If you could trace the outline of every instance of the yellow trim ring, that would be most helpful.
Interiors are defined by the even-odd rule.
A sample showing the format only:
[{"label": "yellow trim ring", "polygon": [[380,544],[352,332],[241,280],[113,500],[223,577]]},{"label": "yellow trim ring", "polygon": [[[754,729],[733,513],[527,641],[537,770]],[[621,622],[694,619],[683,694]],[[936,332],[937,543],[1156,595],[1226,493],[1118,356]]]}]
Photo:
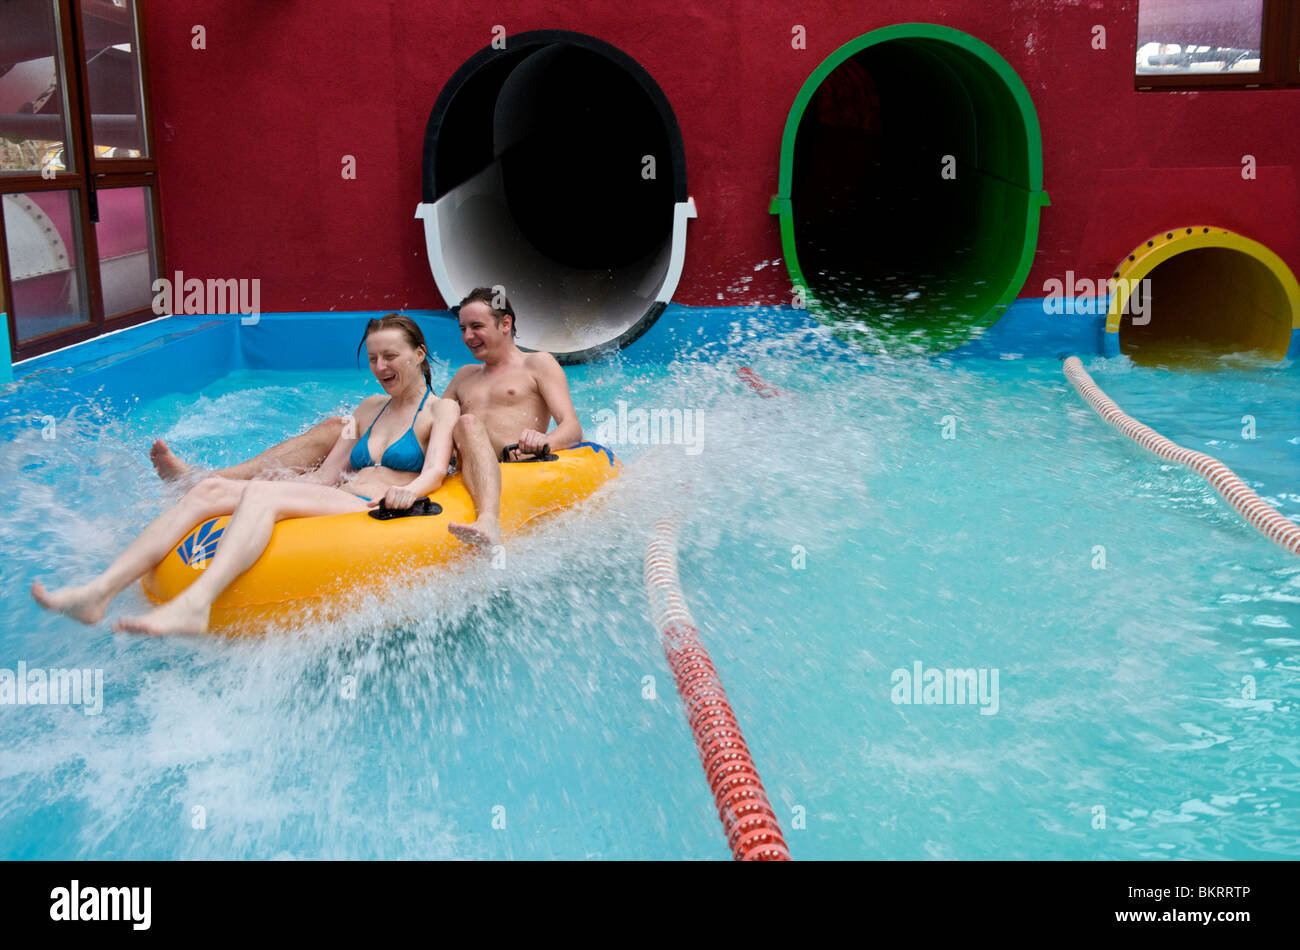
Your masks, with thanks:
[{"label": "yellow trim ring", "polygon": [[1132,287],[1146,277],[1160,265],[1181,253],[1202,248],[1221,248],[1237,251],[1258,261],[1273,275],[1284,291],[1291,311],[1291,330],[1300,329],[1300,285],[1286,263],[1265,245],[1225,229],[1201,225],[1168,230],[1155,235],[1132,251],[1113,274],[1106,333],[1118,333]]}]

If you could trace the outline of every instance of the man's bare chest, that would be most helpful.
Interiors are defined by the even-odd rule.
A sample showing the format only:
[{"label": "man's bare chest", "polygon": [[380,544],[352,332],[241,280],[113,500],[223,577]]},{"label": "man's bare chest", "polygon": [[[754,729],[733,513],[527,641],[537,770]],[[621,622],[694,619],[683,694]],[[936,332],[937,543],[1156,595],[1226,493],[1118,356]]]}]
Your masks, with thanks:
[{"label": "man's bare chest", "polygon": [[507,409],[532,409],[542,400],[535,382],[525,374],[512,374],[494,378],[476,378],[459,388],[461,412],[486,412]]}]

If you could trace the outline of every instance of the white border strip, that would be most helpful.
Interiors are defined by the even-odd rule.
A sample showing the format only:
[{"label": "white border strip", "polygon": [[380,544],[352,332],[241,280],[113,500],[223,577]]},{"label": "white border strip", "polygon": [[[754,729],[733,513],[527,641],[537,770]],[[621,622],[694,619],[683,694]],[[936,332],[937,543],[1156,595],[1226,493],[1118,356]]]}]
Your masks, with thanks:
[{"label": "white border strip", "polygon": [[54,350],[45,352],[13,363],[14,367],[59,353],[121,333],[127,332],[163,320],[171,318],[172,314],[166,314],[146,321],[105,333],[99,334]]}]

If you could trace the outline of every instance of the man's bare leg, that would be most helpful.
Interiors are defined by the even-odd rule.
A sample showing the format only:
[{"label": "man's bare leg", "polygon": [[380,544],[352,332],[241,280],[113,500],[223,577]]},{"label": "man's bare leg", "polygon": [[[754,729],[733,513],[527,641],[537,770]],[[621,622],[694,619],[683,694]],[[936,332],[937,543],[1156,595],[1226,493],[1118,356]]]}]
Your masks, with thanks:
[{"label": "man's bare leg", "polygon": [[501,534],[499,513],[501,486],[500,469],[488,435],[482,423],[471,414],[462,414],[452,432],[457,449],[458,465],[465,485],[475,505],[476,520],[468,525],[449,523],[448,530],[462,542],[483,546],[493,546],[499,543]]},{"label": "man's bare leg", "polygon": [[[341,434],[346,421],[343,417],[330,417],[308,431],[270,448],[256,456],[235,466],[211,473],[216,476],[236,480],[247,480],[261,477],[276,471],[306,472],[320,465]],[[150,458],[160,478],[174,481],[194,471],[193,467],[176,456],[163,440],[159,439],[151,447]]]}]

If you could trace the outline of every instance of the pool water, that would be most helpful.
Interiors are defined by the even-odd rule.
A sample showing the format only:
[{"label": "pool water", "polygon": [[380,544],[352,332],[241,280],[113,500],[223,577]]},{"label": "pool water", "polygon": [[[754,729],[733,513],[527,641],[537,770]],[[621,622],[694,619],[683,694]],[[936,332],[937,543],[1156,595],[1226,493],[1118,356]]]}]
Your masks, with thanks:
[{"label": "pool water", "polygon": [[[777,332],[743,333],[669,366],[640,366],[621,357],[569,370],[575,402],[589,438],[617,411],[691,410],[698,444],[613,444],[629,468],[597,497],[509,544],[504,570],[477,561],[403,580],[342,624],[301,627],[259,640],[126,638],[37,611],[25,593],[33,579],[76,583],[102,567],[175,494],[153,476],[145,451],[155,435],[207,467],[233,463],[376,390],[364,371],[234,372],[201,391],[104,413],[84,405],[49,433],[34,422],[4,445],[1,589],[10,614],[0,630],[0,667],[102,667],[106,698],[101,716],[62,706],[0,706],[0,856],[11,858],[729,858],[729,853],[646,605],[641,561],[655,519],[681,512],[681,580],[796,858],[1275,858],[1300,856],[1300,562],[1252,531],[1198,477],[1144,453],[1094,416],[1051,359],[894,360],[845,354],[810,360],[801,340]],[[1096,380],[1125,410],[1177,442],[1221,458],[1292,520],[1300,520],[1300,417],[1294,368],[1236,366],[1209,374],[1140,369],[1123,358],[1084,360]],[[895,670],[996,670],[997,706],[896,703]],[[736,377],[749,365],[785,393],[763,400]],[[137,588],[122,596],[109,617],[145,606]]]}]

